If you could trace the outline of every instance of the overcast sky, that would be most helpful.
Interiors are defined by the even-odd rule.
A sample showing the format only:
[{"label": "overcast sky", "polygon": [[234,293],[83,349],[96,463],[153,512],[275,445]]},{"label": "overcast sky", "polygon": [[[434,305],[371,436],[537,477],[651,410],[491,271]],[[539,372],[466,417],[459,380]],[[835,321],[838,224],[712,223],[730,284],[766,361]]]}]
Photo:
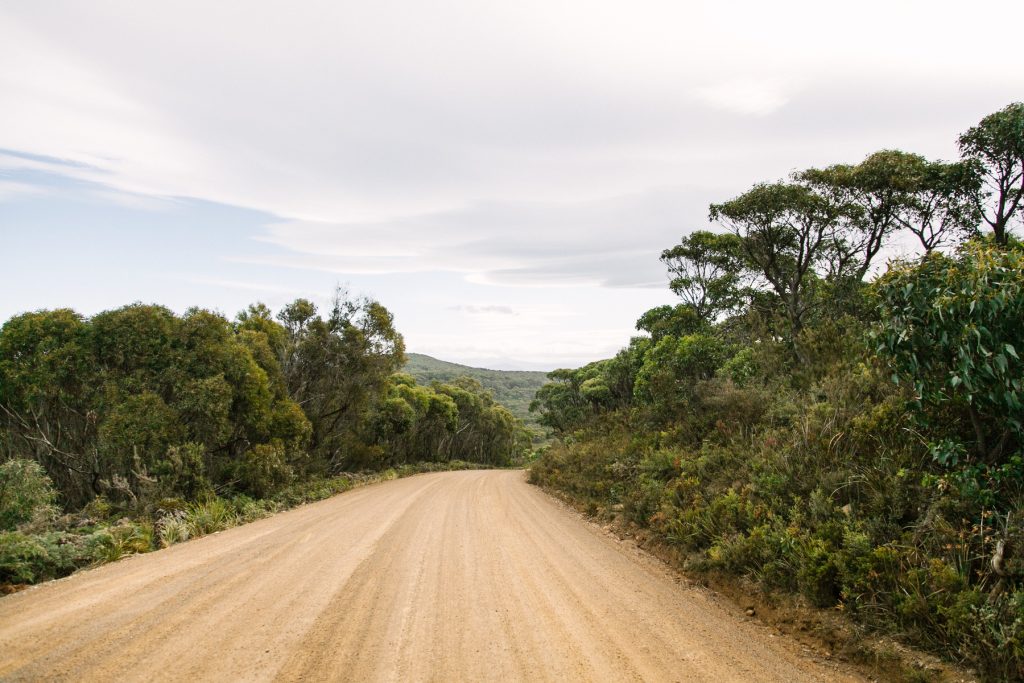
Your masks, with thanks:
[{"label": "overcast sky", "polygon": [[22,311],[69,306],[87,315],[137,300],[166,304],[179,312],[195,304],[230,316],[257,299],[275,308],[301,295],[324,305],[337,284],[381,300],[393,313],[410,350],[472,365],[551,369],[607,357],[627,342],[642,311],[673,300],[657,255],[691,230],[707,227],[707,206],[798,168],[860,159],[874,150],[897,147],[939,158],[955,158],[955,137],[986,114],[1024,97],[1020,44],[1024,2],[736,2],[556,0],[397,2],[386,0],[303,2],[50,2],[0,2],[0,321]]}]

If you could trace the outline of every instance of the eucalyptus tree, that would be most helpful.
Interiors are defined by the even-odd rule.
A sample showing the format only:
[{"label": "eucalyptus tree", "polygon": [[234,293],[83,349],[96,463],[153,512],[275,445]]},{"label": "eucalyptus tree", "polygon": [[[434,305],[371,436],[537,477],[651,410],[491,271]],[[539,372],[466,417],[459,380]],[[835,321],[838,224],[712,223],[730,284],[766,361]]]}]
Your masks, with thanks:
[{"label": "eucalyptus tree", "polygon": [[[911,385],[933,432],[948,430],[961,415],[973,440],[972,458],[993,464],[1024,446],[1024,365],[1020,356],[1024,349],[1024,249],[1015,244],[1003,249],[988,242],[967,242],[953,258],[936,252],[919,263],[896,264],[876,285],[881,316],[877,334],[879,353],[893,369],[893,380]],[[957,464],[958,448],[934,443],[934,455],[947,464]]]},{"label": "eucalyptus tree", "polygon": [[710,207],[711,220],[718,221],[728,228],[738,240],[744,257],[748,263],[778,297],[788,324],[790,341],[796,356],[800,355],[796,342],[809,314],[817,303],[814,293],[824,277],[845,275],[848,269],[847,262],[836,262],[836,245],[846,240],[845,227],[860,219],[860,208],[817,191],[805,183],[797,182],[759,184],[737,198]]},{"label": "eucalyptus tree", "polygon": [[393,325],[393,317],[381,303],[368,299],[348,297],[345,292],[338,290],[328,317],[320,317],[315,305],[302,298],[283,308],[278,317],[285,329],[287,340],[281,352],[281,364],[289,394],[300,406],[312,424],[311,455],[322,470],[335,470],[346,466],[345,458],[368,411],[387,391],[389,378],[404,362],[404,341]]},{"label": "eucalyptus tree", "polygon": [[862,280],[896,233],[902,230],[913,234],[927,253],[956,239],[973,235],[980,220],[975,206],[980,180],[973,164],[930,161],[919,155],[896,150],[883,150],[870,155],[858,164],[836,164],[823,169],[810,169],[799,174],[798,178],[819,192],[832,197],[833,201],[856,207],[855,220],[848,221],[833,243],[835,273],[850,277],[855,283]]},{"label": "eucalyptus tree", "polygon": [[986,117],[959,137],[958,143],[962,157],[976,166],[983,180],[985,191],[976,194],[976,203],[985,223],[991,227],[997,244],[1004,245],[1008,243],[1008,233],[1012,224],[1020,220],[1022,203],[1024,196],[1024,103],[1016,102]]},{"label": "eucalyptus tree", "polygon": [[927,162],[920,171],[920,181],[906,211],[897,216],[903,227],[918,239],[926,255],[940,247],[954,245],[977,235],[981,217],[976,200],[981,188],[981,178],[974,165],[966,162]]},{"label": "eucalyptus tree", "polygon": [[690,306],[698,318],[708,324],[713,323],[718,317],[735,309],[741,303],[741,288],[744,265],[741,241],[734,234],[705,231],[696,231],[680,239],[680,243],[663,251],[660,258],[668,269],[671,290]]}]

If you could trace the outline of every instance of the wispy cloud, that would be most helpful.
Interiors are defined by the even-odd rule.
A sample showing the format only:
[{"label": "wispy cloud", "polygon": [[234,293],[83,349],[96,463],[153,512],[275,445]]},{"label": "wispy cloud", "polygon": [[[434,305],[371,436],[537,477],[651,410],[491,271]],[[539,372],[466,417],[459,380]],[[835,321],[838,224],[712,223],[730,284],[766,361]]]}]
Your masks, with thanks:
[{"label": "wispy cloud", "polygon": [[31,196],[37,196],[46,194],[47,190],[41,186],[31,183],[7,180],[0,178],[0,202],[4,202],[16,197]]},{"label": "wispy cloud", "polygon": [[417,273],[442,271],[458,273],[473,283],[509,286],[540,287],[581,286],[628,287],[665,286],[664,271],[656,256],[690,230],[704,223],[705,206],[701,189],[676,187],[580,202],[486,202],[454,210],[404,216],[389,221],[338,223],[315,221],[293,221],[270,224],[257,241],[282,248],[282,253],[233,256],[234,261],[351,274]]},{"label": "wispy cloud", "polygon": [[465,305],[448,306],[449,310],[466,313],[472,315],[492,315],[494,314],[515,316],[519,314],[510,306],[500,305]]}]

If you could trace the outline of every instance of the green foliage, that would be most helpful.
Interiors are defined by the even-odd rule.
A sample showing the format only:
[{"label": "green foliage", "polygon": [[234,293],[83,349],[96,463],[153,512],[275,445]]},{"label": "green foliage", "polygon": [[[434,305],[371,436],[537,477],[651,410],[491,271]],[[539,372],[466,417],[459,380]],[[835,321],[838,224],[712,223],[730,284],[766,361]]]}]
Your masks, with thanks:
[{"label": "green foliage", "polygon": [[325,473],[353,467],[373,465],[363,455],[368,445],[359,439],[366,415],[387,393],[390,377],[405,361],[403,338],[394,328],[391,314],[375,300],[349,298],[343,291],[337,291],[329,316],[321,317],[312,302],[299,300],[284,308],[278,317],[285,330],[285,341],[280,364],[290,398],[301,406],[310,423],[311,435],[309,446],[313,471]]},{"label": "green foliage", "polygon": [[153,550],[154,528],[147,524],[124,521],[115,525],[93,529],[87,528],[76,532],[57,530],[40,533],[0,532],[0,584],[18,584],[35,583],[67,575],[78,569],[100,563],[114,561],[126,555]]},{"label": "green foliage", "polygon": [[160,518],[157,522],[156,526],[160,547],[166,548],[178,543],[186,541],[190,538],[191,534],[190,528],[184,513],[172,513]]},{"label": "green foliage", "polygon": [[91,330],[81,316],[67,309],[22,314],[9,319],[0,330],[0,417],[5,435],[4,450],[12,457],[34,460],[42,464],[58,489],[64,494],[66,502],[80,502],[93,492],[76,474],[90,470],[90,455],[95,437],[95,421],[87,410],[80,409],[85,401],[97,403],[102,400],[95,387],[95,359],[91,351]]},{"label": "green foliage", "polygon": [[905,230],[917,237],[925,251],[929,252],[953,239],[974,236],[979,219],[974,200],[980,188],[980,180],[972,164],[932,162],[919,155],[895,150],[884,150],[870,155],[857,165],[839,164],[823,169],[810,169],[799,174],[800,179],[837,202],[854,208],[856,220],[851,221],[829,247],[841,273],[845,271],[859,280],[866,274],[872,262],[895,232]]},{"label": "green foliage", "polygon": [[529,424],[536,424],[536,419],[529,411],[529,406],[537,390],[545,383],[546,372],[524,371],[504,371],[475,368],[439,360],[421,354],[409,353],[403,369],[413,380],[425,385],[430,385],[434,383],[451,384],[460,377],[467,377],[476,380],[483,388],[491,393],[495,401],[506,408],[517,418]]},{"label": "green foliage", "polygon": [[31,583],[42,577],[38,568],[46,563],[48,556],[45,548],[39,543],[30,537],[18,532],[0,532],[0,582],[20,584]]},{"label": "green foliage", "polygon": [[212,498],[206,501],[189,504],[185,512],[184,521],[190,538],[225,530],[237,524],[237,513],[230,503],[220,498]]},{"label": "green foliage", "polygon": [[86,548],[89,556],[94,563],[113,562],[127,555],[148,552],[153,549],[154,536],[153,527],[147,524],[139,524],[126,521],[97,531],[86,539]]},{"label": "green foliage", "polygon": [[580,425],[603,410],[624,406],[630,401],[633,390],[636,372],[632,350],[627,349],[613,359],[593,363],[577,370],[561,369],[548,373],[548,378],[553,381],[546,383],[538,391],[529,410],[539,413],[539,422],[557,433],[563,433]]},{"label": "green foliage", "polygon": [[[934,253],[920,263],[895,266],[878,284],[877,288],[882,315],[878,348],[894,369],[894,380],[908,382],[925,408],[921,418],[948,423],[951,416],[965,416],[971,426],[974,454],[983,461],[995,462],[1021,445],[1024,434],[1024,368],[1017,349],[1024,350],[1024,250],[1017,247],[1003,249],[980,243],[966,244],[954,259]],[[959,449],[939,443],[935,447],[936,456],[946,464],[957,465]]]},{"label": "green foliage", "polygon": [[17,526],[31,520],[39,511],[49,508],[56,500],[56,494],[49,479],[40,465],[32,461],[21,459],[12,459],[0,463],[0,530],[12,530]]},{"label": "green foliage", "polygon": [[[13,317],[0,330],[1,420],[7,436],[5,446],[11,455],[40,462],[60,492],[65,504],[76,508],[101,492],[125,505],[147,507],[155,494],[198,496],[208,487],[229,485],[234,467],[251,445],[280,439],[292,451],[302,451],[309,441],[309,423],[286,394],[279,361],[271,356],[267,330],[283,339],[283,329],[235,330],[221,315],[193,308],[180,318],[163,307],[136,304],[83,319],[68,311],[39,312]],[[184,473],[177,448],[192,443],[204,453],[190,459]]]},{"label": "green foliage", "polygon": [[666,336],[672,336],[679,337],[699,332],[706,322],[698,314],[694,306],[686,304],[679,304],[675,306],[664,305],[648,310],[637,320],[636,329],[645,332],[650,335],[651,340],[656,343]]},{"label": "green foliage", "polygon": [[185,435],[179,420],[179,413],[167,405],[159,395],[149,391],[128,397],[114,406],[100,427],[97,447],[117,474],[129,471],[137,458],[143,466],[152,466],[166,453],[169,446],[181,440]]},{"label": "green foliage", "polygon": [[162,495],[166,497],[182,496],[187,499],[197,499],[205,497],[212,492],[212,485],[208,479],[205,470],[206,451],[202,443],[191,443],[169,446],[164,457],[157,462],[152,472],[158,480]]},{"label": "green foliage", "polygon": [[494,464],[506,464],[525,448],[519,423],[478,386],[464,386],[456,379],[438,389],[418,388],[418,396],[393,396],[392,374],[404,361],[404,345],[388,311],[376,301],[351,298],[339,291],[326,318],[309,301],[299,300],[285,307],[276,318],[261,304],[250,306],[233,324],[217,313],[193,308],[180,317],[163,307],[134,304],[85,319],[67,310],[32,312],[9,319],[0,330],[0,426],[5,456],[39,462],[70,510],[102,494],[124,515],[149,514],[167,496],[202,501],[213,491],[268,496],[292,481],[352,469],[374,469],[415,460],[477,459]]},{"label": "green foliage", "polygon": [[[651,348],[637,374],[633,393],[653,405],[663,403],[678,405],[689,397],[698,381],[712,378],[728,356],[727,351],[721,340],[713,336],[702,334],[692,334],[678,338],[671,336],[664,337]],[[662,410],[661,406],[656,406],[657,410]]]},{"label": "green foliage", "polygon": [[742,387],[758,375],[760,371],[758,365],[753,349],[747,348],[743,348],[722,364],[718,371],[720,375],[727,377],[735,384]]},{"label": "green foliage", "polygon": [[984,183],[986,191],[976,194],[976,204],[985,221],[992,229],[996,243],[1003,245],[1008,242],[1010,224],[1019,220],[1024,198],[1024,104],[1017,102],[983,118],[979,124],[961,135],[958,141],[961,154],[967,161],[973,164]]},{"label": "green foliage", "polygon": [[742,242],[736,235],[714,233],[707,231],[696,231],[683,238],[679,244],[662,252],[661,260],[668,268],[671,289],[689,306],[699,320],[712,323],[723,314],[734,310],[741,301],[741,280],[744,269],[744,260]]},{"label": "green foliage", "polygon": [[442,462],[459,459],[500,466],[508,464],[526,450],[530,437],[520,422],[505,408],[495,403],[490,393],[476,380],[466,377],[456,378],[452,384],[435,383],[429,387],[418,386],[408,375],[397,375],[392,381],[391,389],[369,425],[382,452],[386,452],[388,464],[399,465],[414,462]]},{"label": "green foliage", "polygon": [[[701,319],[693,311],[725,250],[683,242],[669,268],[685,303],[647,311],[637,325],[650,336],[635,339],[615,359],[551,373],[534,404],[556,438],[531,466],[530,481],[564,491],[593,514],[619,517],[685,552],[689,569],[742,574],[767,589],[798,594],[810,604],[842,611],[864,624],[975,667],[986,680],[1024,680],[1024,409],[1021,391],[1024,380],[1024,248],[995,226],[1019,215],[1021,104],[988,117],[961,138],[962,162],[949,164],[894,150],[875,153],[859,164],[840,164],[794,174],[791,183],[760,184],[731,201],[711,206],[712,217],[729,227],[745,259],[743,303],[730,317]],[[871,265],[900,232],[917,238],[926,254],[917,261],[892,263],[887,274],[869,284]],[[983,240],[976,235],[982,209],[996,237]],[[612,388],[633,386],[624,399]],[[939,253],[951,241],[956,251]]]},{"label": "green foliage", "polygon": [[241,490],[258,498],[266,497],[292,480],[293,473],[286,461],[286,454],[282,444],[278,442],[274,444],[260,444],[248,450],[237,468],[237,475]]}]

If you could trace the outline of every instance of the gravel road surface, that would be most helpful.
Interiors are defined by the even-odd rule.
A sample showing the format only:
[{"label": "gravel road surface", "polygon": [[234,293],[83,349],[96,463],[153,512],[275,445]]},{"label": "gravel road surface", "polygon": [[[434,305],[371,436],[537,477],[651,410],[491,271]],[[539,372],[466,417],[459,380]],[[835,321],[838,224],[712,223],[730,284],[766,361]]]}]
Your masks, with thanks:
[{"label": "gravel road surface", "polygon": [[139,555],[0,599],[0,680],[232,681],[236,680],[469,681],[792,681],[855,680],[848,671],[801,655],[799,647],[745,616],[729,601],[687,584],[628,542],[620,542],[528,483],[520,471],[470,471],[422,475],[365,487],[263,520],[146,555]]}]

